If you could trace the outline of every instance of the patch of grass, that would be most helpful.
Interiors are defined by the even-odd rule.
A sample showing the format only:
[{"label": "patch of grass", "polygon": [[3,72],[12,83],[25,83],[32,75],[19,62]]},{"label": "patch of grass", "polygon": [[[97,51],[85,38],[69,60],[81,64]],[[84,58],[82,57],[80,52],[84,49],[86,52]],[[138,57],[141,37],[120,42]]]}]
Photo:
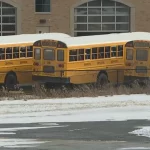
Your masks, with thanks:
[{"label": "patch of grass", "polygon": [[6,91],[3,87],[0,91],[0,99],[2,100],[6,99],[9,100],[9,99],[13,100],[24,99],[22,100],[35,99],[41,99],[54,98],[52,99],[58,98],[62,98],[81,97],[91,97],[117,95],[121,95],[126,94],[124,95],[135,94],[150,94],[150,83],[149,81],[145,81],[144,84],[140,84],[137,82],[135,82],[131,84],[128,86],[123,85],[117,86],[113,86],[109,84],[104,87],[97,88],[95,85],[77,85],[73,87],[68,87],[64,86],[57,88],[46,89],[44,86],[41,86],[37,84],[35,86],[31,92],[27,93],[21,89],[19,90],[21,91],[11,92]]}]

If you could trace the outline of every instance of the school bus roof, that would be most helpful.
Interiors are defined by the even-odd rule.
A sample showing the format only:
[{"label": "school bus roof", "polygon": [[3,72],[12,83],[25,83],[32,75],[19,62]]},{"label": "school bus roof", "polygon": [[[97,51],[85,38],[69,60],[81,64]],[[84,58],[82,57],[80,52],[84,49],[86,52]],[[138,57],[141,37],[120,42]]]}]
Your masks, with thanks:
[{"label": "school bus roof", "polygon": [[129,41],[141,40],[145,40],[150,41],[150,33],[146,32],[131,32],[129,33],[118,33],[103,35],[84,36],[76,37],[64,38],[64,39],[60,41],[64,43],[65,43],[67,47],[77,46],[90,45],[99,44],[112,43],[125,42],[125,43]]},{"label": "school bus roof", "polygon": [[44,38],[52,39],[57,40],[61,40],[62,38],[66,38],[70,37],[69,35],[62,33],[44,33],[40,34],[24,34],[16,35],[4,36],[0,36],[0,45],[13,44],[29,43],[33,43],[38,40],[40,40]]}]

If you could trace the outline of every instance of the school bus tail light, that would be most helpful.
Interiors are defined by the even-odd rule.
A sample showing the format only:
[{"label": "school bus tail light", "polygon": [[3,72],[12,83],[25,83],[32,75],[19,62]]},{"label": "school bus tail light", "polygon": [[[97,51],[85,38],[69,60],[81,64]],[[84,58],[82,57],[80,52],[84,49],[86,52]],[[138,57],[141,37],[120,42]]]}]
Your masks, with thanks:
[{"label": "school bus tail light", "polygon": [[64,68],[64,64],[60,64],[58,65],[60,68]]},{"label": "school bus tail light", "polygon": [[37,62],[34,62],[33,64],[34,66],[38,66],[41,65]]},{"label": "school bus tail light", "polygon": [[127,64],[126,62],[126,66],[131,66],[132,64],[128,62]]}]

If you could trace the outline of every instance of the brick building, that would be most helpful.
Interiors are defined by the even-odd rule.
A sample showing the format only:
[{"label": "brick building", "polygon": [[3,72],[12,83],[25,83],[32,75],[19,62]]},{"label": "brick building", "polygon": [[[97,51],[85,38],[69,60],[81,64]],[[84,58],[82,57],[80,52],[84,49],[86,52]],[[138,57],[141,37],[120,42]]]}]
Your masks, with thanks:
[{"label": "brick building", "polygon": [[150,0],[0,0],[0,34],[3,35],[21,34],[26,33],[51,32],[61,32],[69,34],[73,36],[87,35],[98,34],[102,34],[115,32],[115,33],[135,31],[150,31]]}]

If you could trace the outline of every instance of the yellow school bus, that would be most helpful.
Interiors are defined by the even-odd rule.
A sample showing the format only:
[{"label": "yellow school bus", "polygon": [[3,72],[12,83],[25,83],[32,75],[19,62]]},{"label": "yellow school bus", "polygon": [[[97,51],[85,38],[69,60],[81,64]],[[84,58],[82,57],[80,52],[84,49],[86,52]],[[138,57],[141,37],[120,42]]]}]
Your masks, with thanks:
[{"label": "yellow school bus", "polygon": [[73,84],[96,83],[98,85],[102,85],[108,82],[113,83],[120,83],[124,82],[124,70],[126,67],[125,63],[126,61],[126,46],[127,42],[131,40],[134,41],[138,39],[144,38],[145,40],[149,38],[150,39],[149,33],[134,32],[136,33],[125,33],[105,35],[100,35],[80,37],[70,37],[66,39],[59,41],[55,40],[45,39],[37,41],[33,44],[34,50],[34,58],[32,78],[34,82],[35,81],[43,83],[50,83]]},{"label": "yellow school bus", "polygon": [[137,80],[141,81],[149,79],[150,75],[150,41],[142,40],[137,40],[135,41],[131,41],[127,42],[125,46],[126,48],[126,56],[125,60],[126,68],[125,73],[124,71],[125,82],[129,82]]},{"label": "yellow school bus", "polygon": [[0,37],[0,84],[10,89],[13,89],[17,85],[21,84],[19,85],[31,84],[32,82],[32,76],[33,56],[33,45],[34,41],[45,38],[50,38],[59,39],[63,37],[65,38],[70,37],[70,36],[66,34],[56,33],[48,33],[44,34],[28,34],[18,35],[6,36]]}]

